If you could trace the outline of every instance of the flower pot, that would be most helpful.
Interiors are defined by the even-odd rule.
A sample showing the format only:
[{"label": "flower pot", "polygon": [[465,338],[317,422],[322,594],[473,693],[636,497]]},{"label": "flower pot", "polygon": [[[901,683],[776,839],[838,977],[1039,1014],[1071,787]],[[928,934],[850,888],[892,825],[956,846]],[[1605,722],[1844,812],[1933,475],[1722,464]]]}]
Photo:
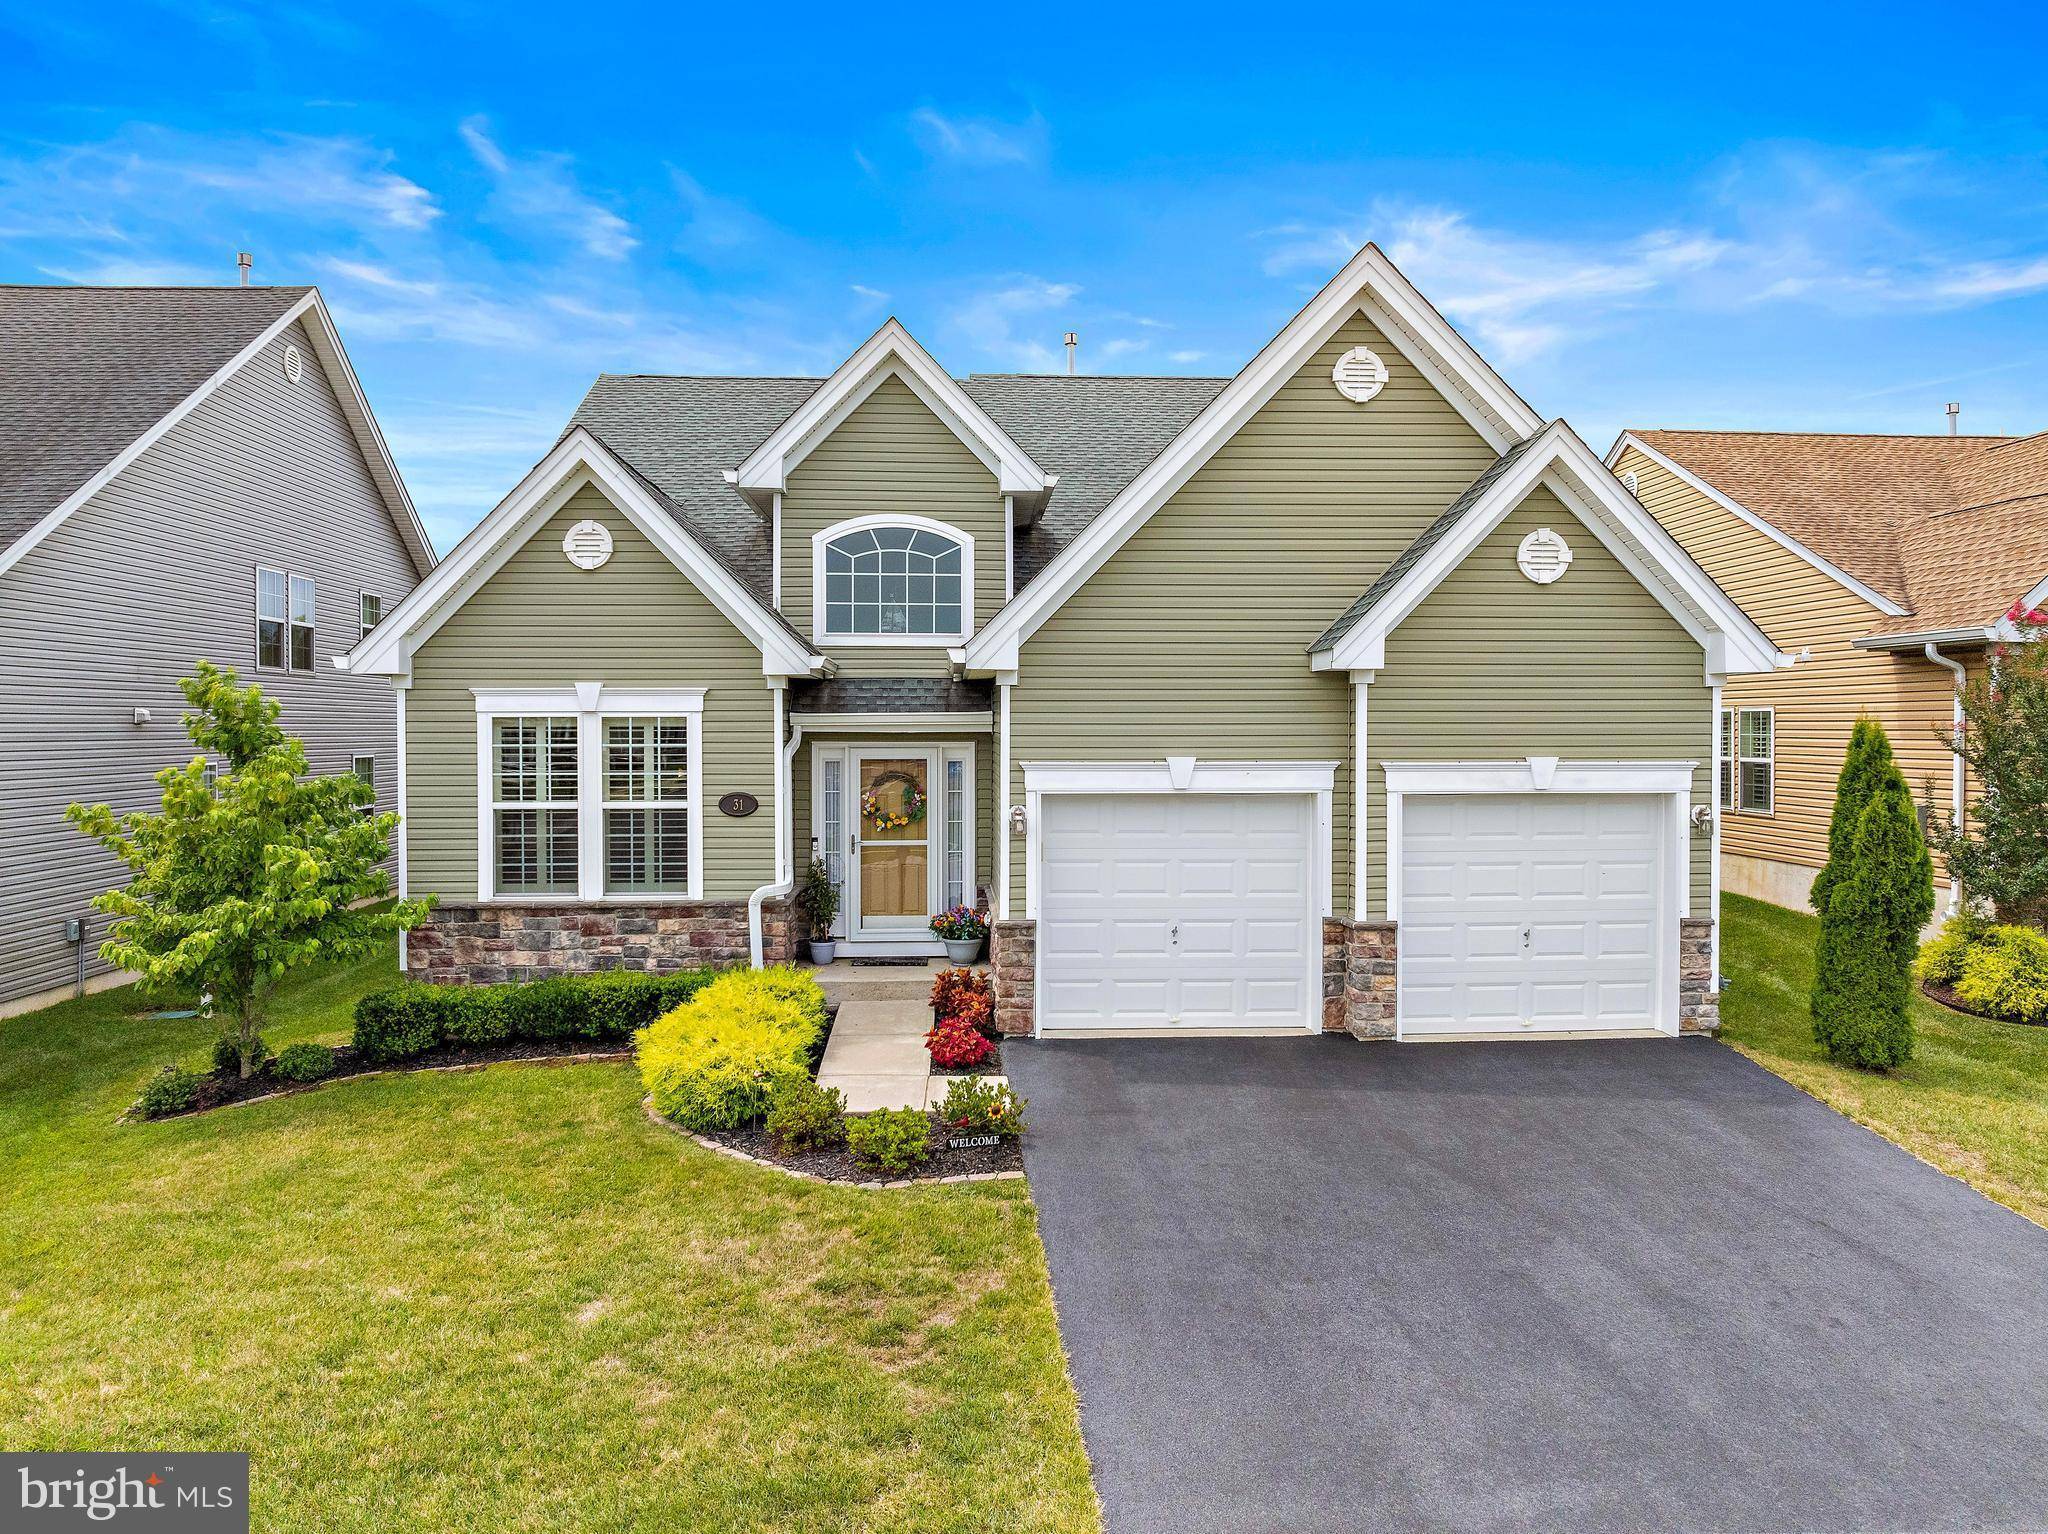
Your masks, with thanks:
[{"label": "flower pot", "polygon": [[811,940],[808,944],[811,961],[815,966],[824,966],[833,963],[836,955],[836,940]]},{"label": "flower pot", "polygon": [[949,962],[957,966],[971,964],[978,959],[982,944],[982,938],[969,939],[942,939]]}]

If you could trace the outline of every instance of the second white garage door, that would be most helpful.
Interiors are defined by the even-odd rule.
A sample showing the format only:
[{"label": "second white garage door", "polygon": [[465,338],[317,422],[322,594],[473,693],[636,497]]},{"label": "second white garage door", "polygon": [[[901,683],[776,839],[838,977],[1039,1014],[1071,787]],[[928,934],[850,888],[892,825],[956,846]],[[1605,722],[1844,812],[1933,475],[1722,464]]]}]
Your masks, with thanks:
[{"label": "second white garage door", "polygon": [[1309,1027],[1320,1014],[1320,922],[1310,919],[1312,798],[1304,794],[1050,794],[1043,800],[1038,925],[1038,1022],[1041,1030]]},{"label": "second white garage door", "polygon": [[1666,801],[1651,795],[1407,796],[1403,810],[1399,932],[1401,1031],[1404,1036],[1450,1033],[1637,1030],[1664,1027],[1660,1000],[1663,909],[1666,903]]}]

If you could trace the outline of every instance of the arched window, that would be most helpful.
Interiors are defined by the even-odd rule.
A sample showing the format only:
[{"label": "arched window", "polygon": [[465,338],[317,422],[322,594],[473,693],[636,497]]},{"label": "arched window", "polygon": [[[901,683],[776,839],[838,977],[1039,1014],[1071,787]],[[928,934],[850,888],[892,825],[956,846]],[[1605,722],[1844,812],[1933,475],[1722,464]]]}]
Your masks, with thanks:
[{"label": "arched window", "polygon": [[884,640],[954,642],[967,637],[966,617],[971,603],[971,540],[964,534],[924,521],[877,519],[820,534],[822,638],[879,638]]}]

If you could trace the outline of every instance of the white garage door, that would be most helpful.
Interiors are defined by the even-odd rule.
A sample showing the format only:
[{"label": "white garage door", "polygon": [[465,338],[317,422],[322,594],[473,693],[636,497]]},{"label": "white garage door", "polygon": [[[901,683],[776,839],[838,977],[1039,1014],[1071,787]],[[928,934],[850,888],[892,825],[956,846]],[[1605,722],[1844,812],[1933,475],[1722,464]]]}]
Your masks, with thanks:
[{"label": "white garage door", "polygon": [[1402,1034],[1644,1029],[1658,1027],[1659,913],[1665,900],[1666,801],[1654,796],[1406,796],[1403,809],[1399,944]]},{"label": "white garage door", "polygon": [[1311,921],[1311,797],[1296,795],[1047,795],[1041,813],[1038,1010],[1041,1030],[1309,1026],[1320,1014],[1320,921]]}]

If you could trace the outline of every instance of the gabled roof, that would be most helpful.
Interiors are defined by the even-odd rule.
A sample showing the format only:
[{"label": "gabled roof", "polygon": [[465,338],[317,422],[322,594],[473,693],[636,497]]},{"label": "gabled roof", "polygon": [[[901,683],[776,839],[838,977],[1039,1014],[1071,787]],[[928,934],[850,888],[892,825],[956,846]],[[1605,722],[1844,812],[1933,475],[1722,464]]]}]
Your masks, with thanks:
[{"label": "gabled roof", "polygon": [[828,664],[787,622],[744,585],[723,561],[699,541],[663,494],[586,428],[574,427],[397,607],[347,655],[335,658],[338,668],[357,674],[409,676],[413,653],[461,608],[581,486],[592,484],[655,546],[762,652],[764,675],[804,676]]},{"label": "gabled roof", "polygon": [[1310,649],[1312,667],[1370,675],[1384,666],[1386,637],[1539,485],[1548,488],[1703,648],[1707,677],[1770,671],[1790,662],[1619,483],[1604,464],[1565,423],[1556,421],[1501,455],[1428,527]]},{"label": "gabled roof", "polygon": [[421,573],[433,567],[435,555],[316,288],[305,287],[129,288],[0,285],[0,571],[4,571],[293,323],[303,322],[315,358],[325,370],[382,498]]},{"label": "gabled roof", "polygon": [[1015,669],[1020,645],[1280,390],[1308,358],[1356,314],[1363,313],[1394,340],[1403,354],[1498,452],[1542,428],[1539,417],[1400,273],[1375,244],[1363,247],[1114,499],[966,647],[966,665],[977,672]]},{"label": "gabled roof", "polygon": [[1002,493],[1038,503],[1053,486],[1053,479],[951,378],[897,320],[891,317],[734,469],[730,482],[756,504],[786,488],[788,474],[885,380],[899,377],[994,473]]},{"label": "gabled roof", "polygon": [[[793,377],[707,377],[609,374],[598,377],[570,422],[591,430],[666,498],[682,525],[723,560],[763,602],[771,601],[771,525],[726,476],[821,386],[823,379]],[[956,380],[960,388],[1057,480],[1035,523],[1015,534],[1016,584],[1024,587],[1228,382],[1222,378],[1051,375],[976,375]]]},{"label": "gabled roof", "polygon": [[1608,457],[1612,463],[1632,445],[1875,606],[1883,616],[1869,637],[1987,631],[2048,573],[2048,434],[2024,438],[1666,430],[1624,432]]}]

